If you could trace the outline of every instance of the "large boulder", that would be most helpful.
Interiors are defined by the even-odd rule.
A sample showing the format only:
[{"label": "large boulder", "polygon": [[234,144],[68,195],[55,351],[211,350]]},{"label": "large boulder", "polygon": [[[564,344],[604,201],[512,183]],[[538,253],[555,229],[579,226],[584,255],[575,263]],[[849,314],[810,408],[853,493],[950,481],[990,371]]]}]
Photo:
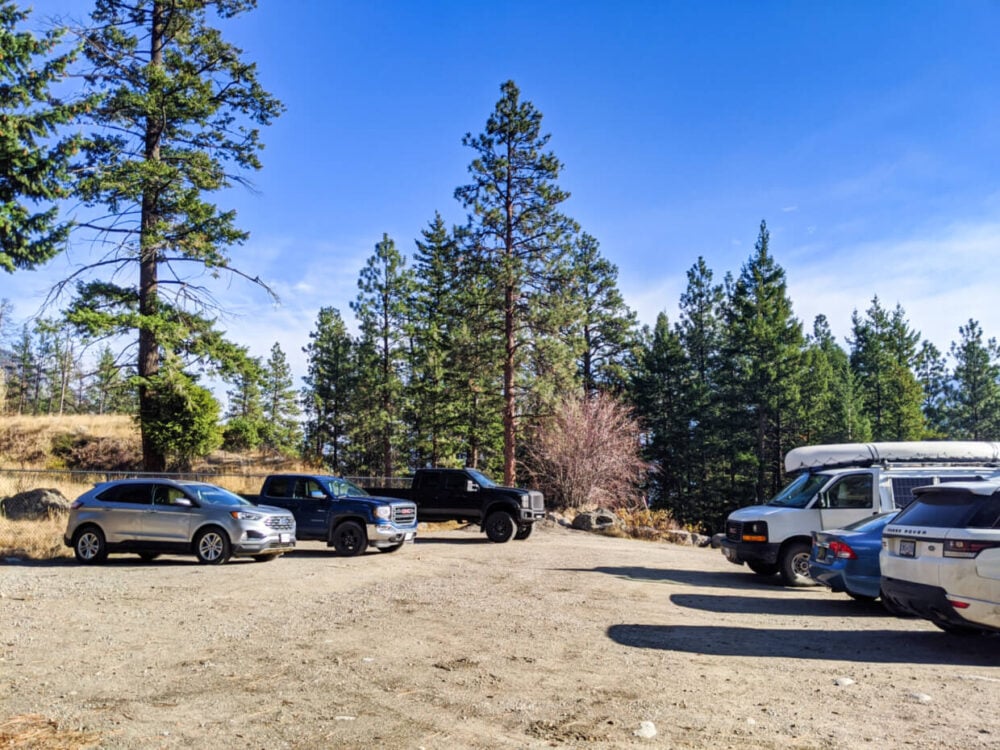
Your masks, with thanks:
[{"label": "large boulder", "polygon": [[36,520],[66,515],[70,508],[70,501],[62,495],[58,489],[35,489],[16,494],[0,501],[0,509],[3,515],[12,520]]},{"label": "large boulder", "polygon": [[590,531],[601,531],[616,527],[619,523],[617,516],[613,513],[605,509],[597,509],[597,510],[581,512],[573,519],[572,526],[575,529]]}]

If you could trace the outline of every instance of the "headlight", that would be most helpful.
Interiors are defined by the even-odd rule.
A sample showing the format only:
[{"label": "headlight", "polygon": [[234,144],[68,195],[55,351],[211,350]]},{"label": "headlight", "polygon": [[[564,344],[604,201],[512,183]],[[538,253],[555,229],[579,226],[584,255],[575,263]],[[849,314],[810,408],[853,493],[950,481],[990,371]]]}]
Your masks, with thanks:
[{"label": "headlight", "polygon": [[263,516],[260,514],[248,511],[231,511],[230,513],[233,518],[237,520],[251,521],[260,520]]},{"label": "headlight", "polygon": [[392,515],[392,511],[391,507],[386,505],[376,506],[374,510],[374,514],[377,518],[386,519],[386,520],[390,519]]},{"label": "headlight", "polygon": [[746,522],[743,527],[742,537],[742,541],[747,542],[768,542],[768,529],[767,522],[763,521]]},{"label": "headlight", "polygon": [[530,508],[530,495],[523,495],[520,500],[521,508]]}]

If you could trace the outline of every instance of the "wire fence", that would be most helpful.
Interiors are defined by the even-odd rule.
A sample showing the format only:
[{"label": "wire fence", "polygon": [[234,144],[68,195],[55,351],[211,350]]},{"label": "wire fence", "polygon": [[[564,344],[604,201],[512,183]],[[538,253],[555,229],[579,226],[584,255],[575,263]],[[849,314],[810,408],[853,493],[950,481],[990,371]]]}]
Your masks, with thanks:
[{"label": "wire fence", "polygon": [[[271,473],[249,472],[234,473],[206,472],[183,472],[157,473],[126,471],[86,471],[23,469],[0,469],[0,562],[11,562],[27,559],[51,559],[71,556],[72,552],[63,542],[69,503],[98,483],[127,478],[164,478],[211,483],[245,496],[257,496],[265,477]],[[25,515],[7,513],[7,505],[10,498],[32,491],[43,491],[46,499],[35,504],[36,511]],[[348,477],[347,479],[362,488],[392,487],[403,488],[411,486],[411,478]]]}]

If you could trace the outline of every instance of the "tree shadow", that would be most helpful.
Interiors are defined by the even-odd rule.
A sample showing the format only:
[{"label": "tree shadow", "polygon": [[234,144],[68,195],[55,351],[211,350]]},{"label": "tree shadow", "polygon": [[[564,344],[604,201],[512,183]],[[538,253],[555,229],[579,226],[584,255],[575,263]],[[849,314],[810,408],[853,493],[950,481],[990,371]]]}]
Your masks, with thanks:
[{"label": "tree shadow", "polygon": [[704,655],[884,663],[911,663],[950,666],[1000,667],[1000,652],[996,636],[953,636],[940,632],[920,632],[889,630],[836,630],[808,631],[783,629],[718,626],[621,624],[608,627],[607,636],[616,643],[633,648],[652,649]]}]

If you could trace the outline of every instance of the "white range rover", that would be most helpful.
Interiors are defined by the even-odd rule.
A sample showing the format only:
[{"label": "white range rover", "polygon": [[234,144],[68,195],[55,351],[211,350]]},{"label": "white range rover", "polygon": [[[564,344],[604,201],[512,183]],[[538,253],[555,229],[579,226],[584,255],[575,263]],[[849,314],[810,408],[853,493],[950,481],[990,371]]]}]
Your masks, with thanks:
[{"label": "white range rover", "polygon": [[915,489],[913,502],[900,512],[884,530],[880,555],[882,599],[903,611],[929,620],[946,632],[962,634],[1000,632],[1000,481],[944,483]]}]

